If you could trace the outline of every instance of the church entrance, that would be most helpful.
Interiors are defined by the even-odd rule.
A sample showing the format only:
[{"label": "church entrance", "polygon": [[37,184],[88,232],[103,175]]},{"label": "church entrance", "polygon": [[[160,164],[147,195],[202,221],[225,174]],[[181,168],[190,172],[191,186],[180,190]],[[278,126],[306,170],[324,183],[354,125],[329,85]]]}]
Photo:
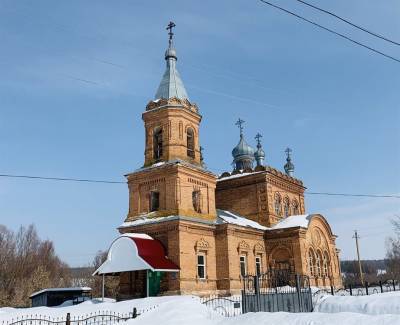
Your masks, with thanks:
[{"label": "church entrance", "polygon": [[148,273],[148,290],[149,290],[148,294],[150,297],[155,296],[157,296],[160,292],[160,285],[163,272],[157,271],[152,272],[154,271],[149,270]]}]

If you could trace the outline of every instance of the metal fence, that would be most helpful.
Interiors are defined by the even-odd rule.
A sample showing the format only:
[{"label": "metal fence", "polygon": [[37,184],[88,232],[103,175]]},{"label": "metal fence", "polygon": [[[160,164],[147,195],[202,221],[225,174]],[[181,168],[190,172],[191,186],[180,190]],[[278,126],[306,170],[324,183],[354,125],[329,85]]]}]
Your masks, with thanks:
[{"label": "metal fence", "polygon": [[133,308],[132,312],[124,313],[120,313],[104,310],[90,313],[85,315],[73,316],[69,313],[62,317],[52,317],[44,315],[40,315],[36,314],[19,316],[6,321],[1,321],[0,325],[74,325],[111,325],[116,323],[125,322],[131,319],[133,319],[148,311],[153,310],[159,306],[153,306],[146,309],[140,310]]},{"label": "metal fence", "polygon": [[397,280],[387,280],[385,281],[380,281],[376,283],[371,283],[365,282],[364,285],[358,284],[360,285],[349,285],[342,288],[335,288],[332,286],[329,288],[323,288],[318,290],[313,293],[314,299],[316,296],[330,294],[330,295],[347,296],[361,296],[389,292],[396,291],[400,291],[400,282]]},{"label": "metal fence", "polygon": [[229,317],[236,316],[242,314],[242,297],[238,295],[239,296],[224,296],[213,295],[209,296],[200,298],[200,302],[223,316]]},{"label": "metal fence", "polygon": [[206,305],[221,315],[229,317],[239,315],[243,313],[264,311],[269,312],[283,311],[290,312],[308,312],[313,310],[312,295],[308,276],[303,276],[280,270],[271,270],[259,276],[253,276],[249,275],[242,278],[243,284],[243,289],[240,296],[210,296],[200,298],[201,303]]},{"label": "metal fence", "polygon": [[308,276],[295,274],[285,270],[272,270],[259,276],[248,276],[244,277],[244,288],[242,292],[242,313],[262,311],[267,312],[275,312],[279,311],[290,312],[310,312],[313,310],[312,295]]}]

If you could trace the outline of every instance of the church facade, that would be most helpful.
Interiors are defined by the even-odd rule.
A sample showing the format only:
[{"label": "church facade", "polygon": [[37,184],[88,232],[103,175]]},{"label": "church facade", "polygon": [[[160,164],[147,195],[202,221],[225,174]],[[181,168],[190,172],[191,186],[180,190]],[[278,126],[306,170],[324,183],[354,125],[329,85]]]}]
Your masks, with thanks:
[{"label": "church facade", "polygon": [[[159,274],[159,294],[237,294],[243,286],[243,277],[249,274],[260,274],[271,269],[281,269],[310,276],[312,286],[342,286],[338,250],[335,244],[336,239],[326,219],[321,214],[307,214],[304,199],[305,188],[301,180],[294,177],[294,166],[291,160],[291,151],[287,149],[287,162],[282,172],[264,163],[265,154],[261,144],[261,135],[257,135],[257,147],[253,148],[246,143],[243,128],[243,121],[239,119],[240,136],[238,145],[232,150],[234,169],[217,176],[206,168],[203,162],[199,133],[199,126],[202,118],[198,107],[189,98],[176,67],[177,57],[172,38],[173,34],[170,27],[168,48],[165,54],[166,68],[154,100],[149,101],[142,115],[145,132],[145,144],[144,165],[126,176],[129,190],[129,210],[125,222],[117,229],[122,233],[145,233],[158,240],[163,244],[169,259],[181,268],[179,272]],[[142,295],[146,273],[141,271],[120,273],[120,297],[133,297]]]}]

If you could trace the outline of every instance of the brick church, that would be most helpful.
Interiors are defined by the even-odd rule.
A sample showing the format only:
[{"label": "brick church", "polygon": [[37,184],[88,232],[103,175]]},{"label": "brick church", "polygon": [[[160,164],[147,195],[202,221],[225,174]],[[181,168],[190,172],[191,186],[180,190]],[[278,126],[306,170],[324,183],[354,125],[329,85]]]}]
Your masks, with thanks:
[{"label": "brick church", "polygon": [[[166,69],[154,98],[147,105],[142,115],[145,132],[145,144],[144,165],[126,176],[129,190],[129,212],[124,222],[118,229],[121,234],[145,234],[161,242],[168,258],[180,269],[177,273],[157,272],[159,286],[157,294],[221,294],[238,293],[243,285],[243,277],[248,274],[260,274],[271,269],[283,269],[310,276],[311,284],[316,286],[341,285],[341,277],[338,252],[335,243],[336,237],[326,219],[321,214],[307,214],[304,199],[305,188],[302,181],[294,176],[294,166],[291,159],[291,150],[287,149],[287,161],[282,172],[264,163],[265,154],[261,144],[261,135],[257,135],[257,145],[255,149],[246,142],[243,130],[243,120],[237,122],[240,132],[237,146],[232,149],[233,169],[218,176],[206,168],[203,161],[199,130],[202,117],[198,106],[190,100],[177,69],[177,53],[173,44],[173,24],[169,24],[169,46],[165,53]],[[120,296],[138,296],[143,290],[140,279],[147,275],[142,271],[120,272]]]}]

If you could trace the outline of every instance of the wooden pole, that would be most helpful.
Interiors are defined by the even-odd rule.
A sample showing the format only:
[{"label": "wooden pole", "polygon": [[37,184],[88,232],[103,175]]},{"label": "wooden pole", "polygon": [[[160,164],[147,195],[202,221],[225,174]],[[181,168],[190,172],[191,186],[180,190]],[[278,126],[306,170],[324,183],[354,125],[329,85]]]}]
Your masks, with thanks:
[{"label": "wooden pole", "polygon": [[104,302],[105,288],[105,274],[103,274],[102,277],[102,302]]},{"label": "wooden pole", "polygon": [[356,244],[357,255],[358,261],[359,271],[361,283],[362,285],[364,284],[364,280],[362,270],[361,262],[360,258],[359,245],[358,240],[360,237],[358,235],[357,230],[355,230],[355,235],[352,237],[355,238]]},{"label": "wooden pole", "polygon": [[149,270],[146,270],[146,297],[149,297]]}]

